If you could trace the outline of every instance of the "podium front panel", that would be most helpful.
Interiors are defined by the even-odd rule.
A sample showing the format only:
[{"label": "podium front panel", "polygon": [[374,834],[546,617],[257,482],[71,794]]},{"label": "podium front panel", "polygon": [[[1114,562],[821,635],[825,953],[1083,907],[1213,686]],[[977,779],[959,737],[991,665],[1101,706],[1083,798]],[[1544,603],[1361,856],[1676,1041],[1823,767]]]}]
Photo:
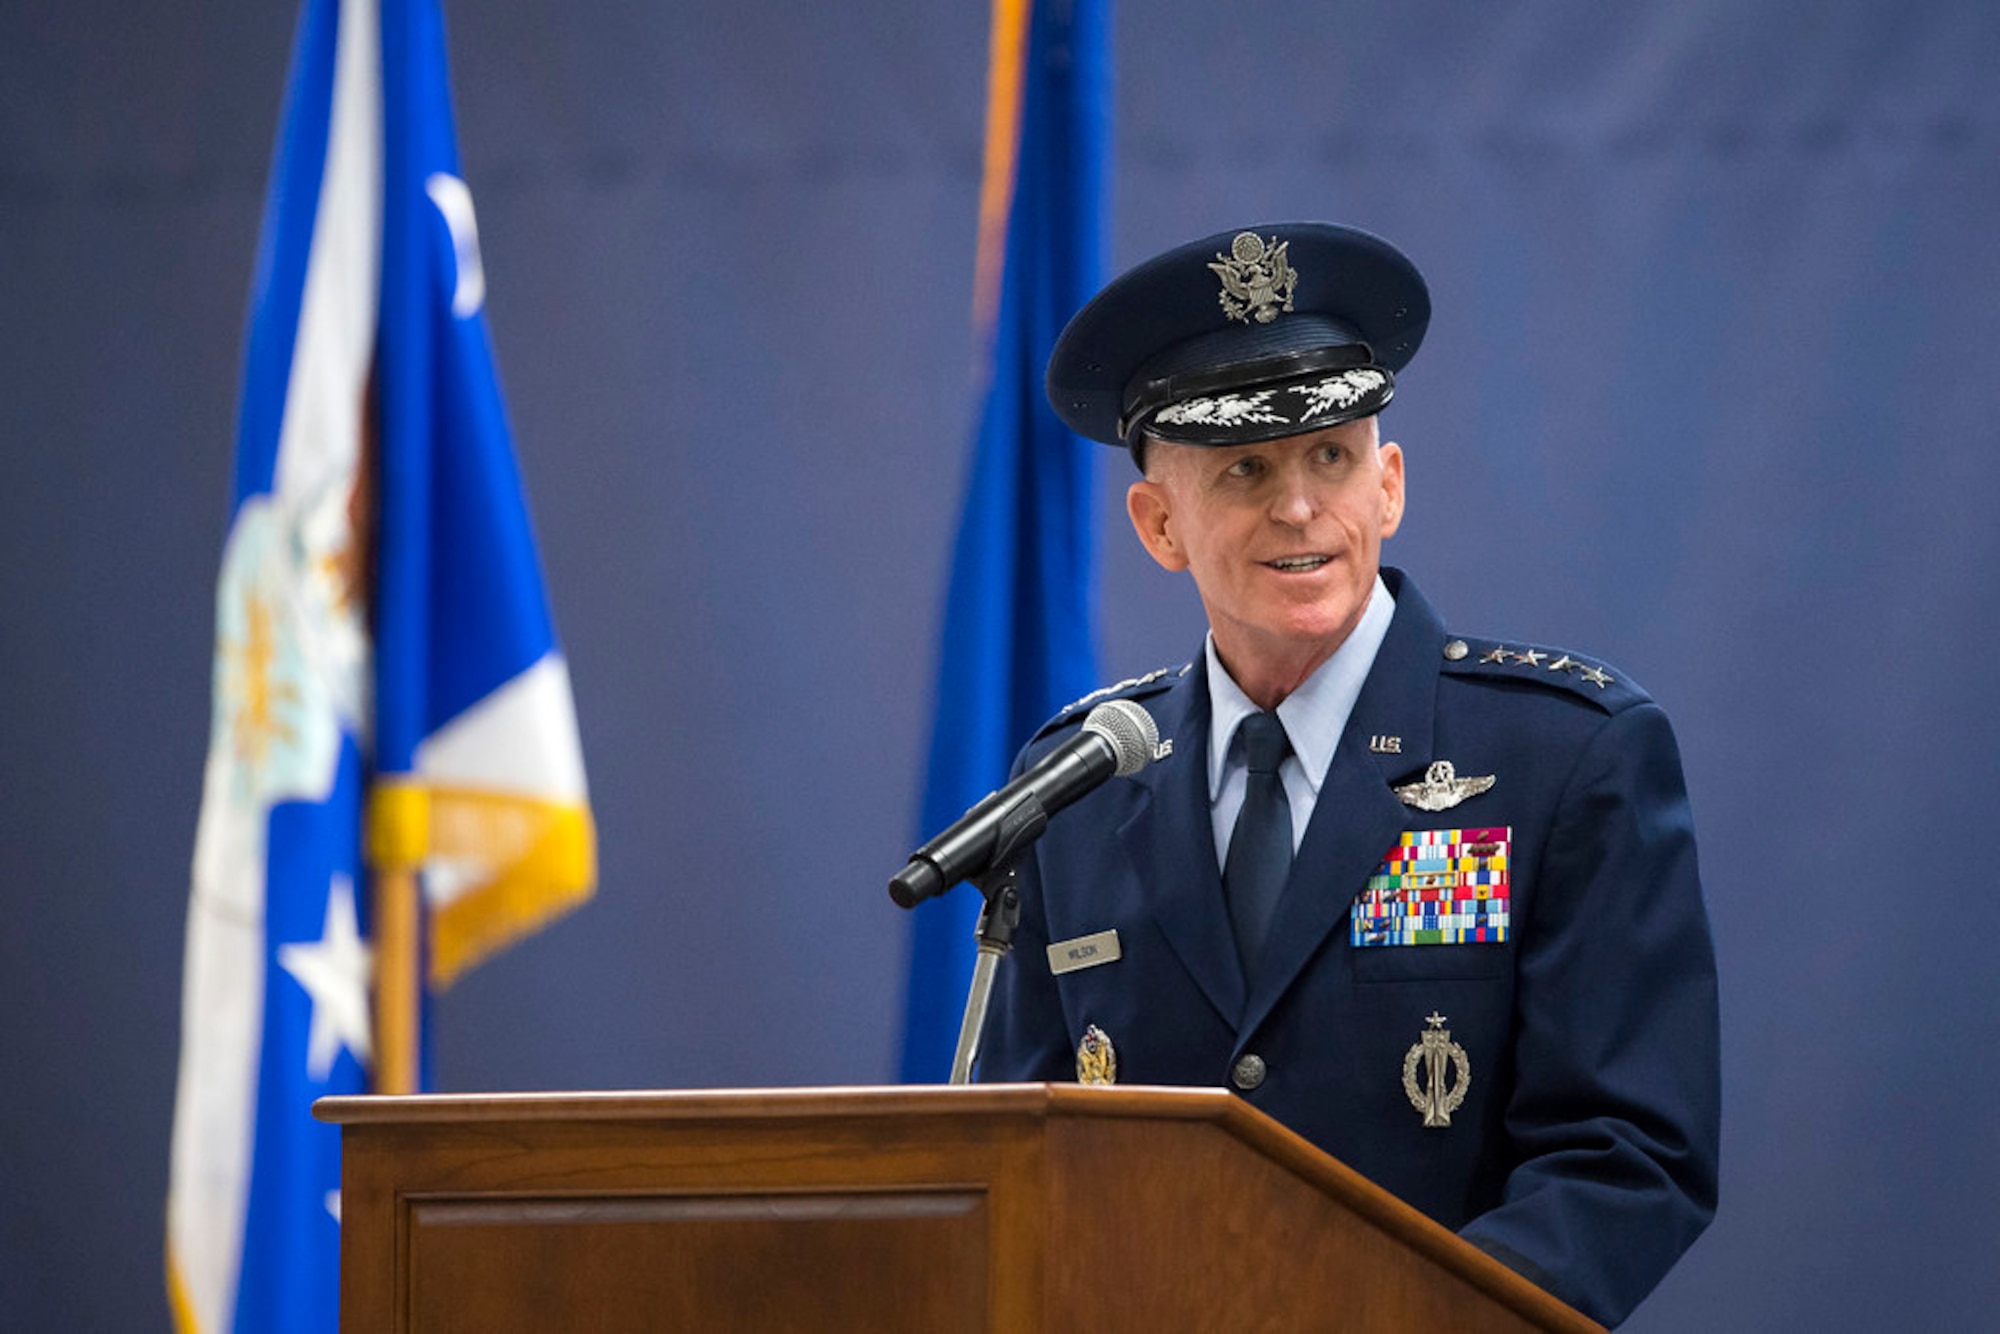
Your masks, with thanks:
[{"label": "podium front panel", "polygon": [[[988,1217],[983,1190],[939,1190],[615,1196],[515,1195],[417,1197],[408,1202],[408,1299],[416,1329],[508,1334],[579,1328],[595,1331],[849,1329],[904,1331],[974,1331],[986,1328]],[[813,1294],[808,1323],[801,1323],[797,1293]]]}]

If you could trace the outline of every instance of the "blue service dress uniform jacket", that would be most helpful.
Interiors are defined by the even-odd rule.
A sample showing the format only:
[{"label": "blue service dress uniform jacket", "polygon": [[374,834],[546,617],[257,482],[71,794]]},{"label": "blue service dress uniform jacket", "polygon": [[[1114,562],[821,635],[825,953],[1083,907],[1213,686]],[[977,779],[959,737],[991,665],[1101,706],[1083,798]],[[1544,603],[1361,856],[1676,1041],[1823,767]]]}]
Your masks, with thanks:
[{"label": "blue service dress uniform jacket", "polygon": [[[1679,754],[1663,710],[1615,670],[1556,651],[1450,634],[1408,578],[1386,569],[1396,613],[1333,757],[1251,981],[1237,958],[1207,812],[1209,697],[1203,661],[1115,691],[1149,709],[1170,752],[1131,779],[1114,779],[1058,817],[1021,863],[1022,914],[1012,953],[1001,964],[977,1074],[984,1081],[1069,1080],[1087,1027],[1112,1040],[1120,1083],[1235,1087],[1241,1096],[1377,1183],[1604,1323],[1622,1321],[1706,1226],[1715,1206],[1719,1121],[1717,983]],[[1453,944],[1358,943],[1350,909],[1408,831],[1505,830],[1508,904],[1505,939]],[[1406,1057],[1437,1015],[1466,1059],[1444,1082],[1465,1094],[1445,1125],[1427,1125],[1405,1086]],[[1417,810],[1395,794],[1439,759],[1493,786],[1442,811]],[[1055,974],[1047,945],[1116,930],[1117,961]],[[1102,694],[1063,711],[1024,749],[1017,772],[1072,733]]]}]

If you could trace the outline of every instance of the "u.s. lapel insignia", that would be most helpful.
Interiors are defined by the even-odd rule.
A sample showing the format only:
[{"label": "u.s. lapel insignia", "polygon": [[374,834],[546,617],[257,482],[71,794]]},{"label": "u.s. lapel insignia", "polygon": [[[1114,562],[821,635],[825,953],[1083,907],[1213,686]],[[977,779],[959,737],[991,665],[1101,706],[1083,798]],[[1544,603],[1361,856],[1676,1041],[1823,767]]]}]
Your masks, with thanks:
[{"label": "u.s. lapel insignia", "polygon": [[[1424,1127],[1449,1127],[1451,1114],[1464,1103],[1471,1081],[1469,1057],[1462,1046],[1452,1041],[1450,1031],[1443,1027],[1446,1018],[1435,1011],[1426,1020],[1428,1027],[1406,1053],[1402,1075],[1404,1091],[1415,1108],[1422,1113]],[[1456,1074],[1456,1082],[1447,1082],[1450,1074]]]},{"label": "u.s. lapel insignia", "polygon": [[1076,1081],[1082,1085],[1110,1085],[1116,1082],[1116,1054],[1111,1039],[1094,1024],[1087,1027],[1077,1049],[1076,1060]]},{"label": "u.s. lapel insignia", "polygon": [[1398,786],[1393,789],[1402,802],[1411,807],[1428,812],[1440,812],[1454,807],[1468,798],[1485,792],[1495,786],[1495,776],[1457,777],[1453,764],[1447,760],[1438,760],[1429,765],[1422,781]]}]

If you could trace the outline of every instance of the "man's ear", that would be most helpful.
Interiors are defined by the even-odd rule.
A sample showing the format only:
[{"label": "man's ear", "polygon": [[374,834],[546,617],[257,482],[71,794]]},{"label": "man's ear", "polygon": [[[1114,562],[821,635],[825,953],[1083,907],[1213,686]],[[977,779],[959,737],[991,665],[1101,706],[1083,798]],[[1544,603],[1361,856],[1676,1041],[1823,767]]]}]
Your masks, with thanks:
[{"label": "man's ear", "polygon": [[1380,536],[1385,539],[1393,535],[1400,525],[1405,503],[1405,471],[1403,453],[1396,442],[1385,442],[1379,448],[1379,456],[1382,467],[1382,484],[1384,499],[1383,517]]},{"label": "man's ear", "polygon": [[1174,535],[1171,520],[1171,499],[1166,487],[1150,478],[1131,483],[1127,493],[1128,514],[1139,540],[1156,562],[1168,571],[1178,572],[1187,569],[1188,559]]}]

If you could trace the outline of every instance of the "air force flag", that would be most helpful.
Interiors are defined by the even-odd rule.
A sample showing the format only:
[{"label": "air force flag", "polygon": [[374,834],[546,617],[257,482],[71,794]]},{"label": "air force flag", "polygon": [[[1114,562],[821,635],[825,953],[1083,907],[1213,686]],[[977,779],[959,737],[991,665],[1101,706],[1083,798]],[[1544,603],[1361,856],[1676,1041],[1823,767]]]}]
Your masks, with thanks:
[{"label": "air force flag", "polygon": [[[1041,374],[1060,328],[1100,285],[1110,139],[1111,57],[1109,0],[1056,4],[993,0],[987,132],[974,312],[985,363],[981,414],[947,596],[935,716],[919,838],[931,836],[1004,781],[1015,753],[1053,712],[1098,684],[1095,665],[1094,506],[1099,451],[1067,431],[1044,398]],[[978,893],[962,891],[912,914],[901,1077],[907,1083],[946,1079],[973,968]]]},{"label": "air force flag", "polygon": [[376,974],[370,888],[389,873],[422,883],[429,980],[435,985],[590,893],[595,877],[593,833],[566,669],[553,633],[482,314],[485,285],[470,194],[459,175],[436,0],[307,0],[298,33],[253,291],[231,517],[218,588],[213,721],[196,844],[186,946],[182,1047],[168,1206],[168,1292],[181,1330],[336,1328],[340,1141],[307,1111],[318,1096],[366,1091],[378,1057],[369,1001]]}]

